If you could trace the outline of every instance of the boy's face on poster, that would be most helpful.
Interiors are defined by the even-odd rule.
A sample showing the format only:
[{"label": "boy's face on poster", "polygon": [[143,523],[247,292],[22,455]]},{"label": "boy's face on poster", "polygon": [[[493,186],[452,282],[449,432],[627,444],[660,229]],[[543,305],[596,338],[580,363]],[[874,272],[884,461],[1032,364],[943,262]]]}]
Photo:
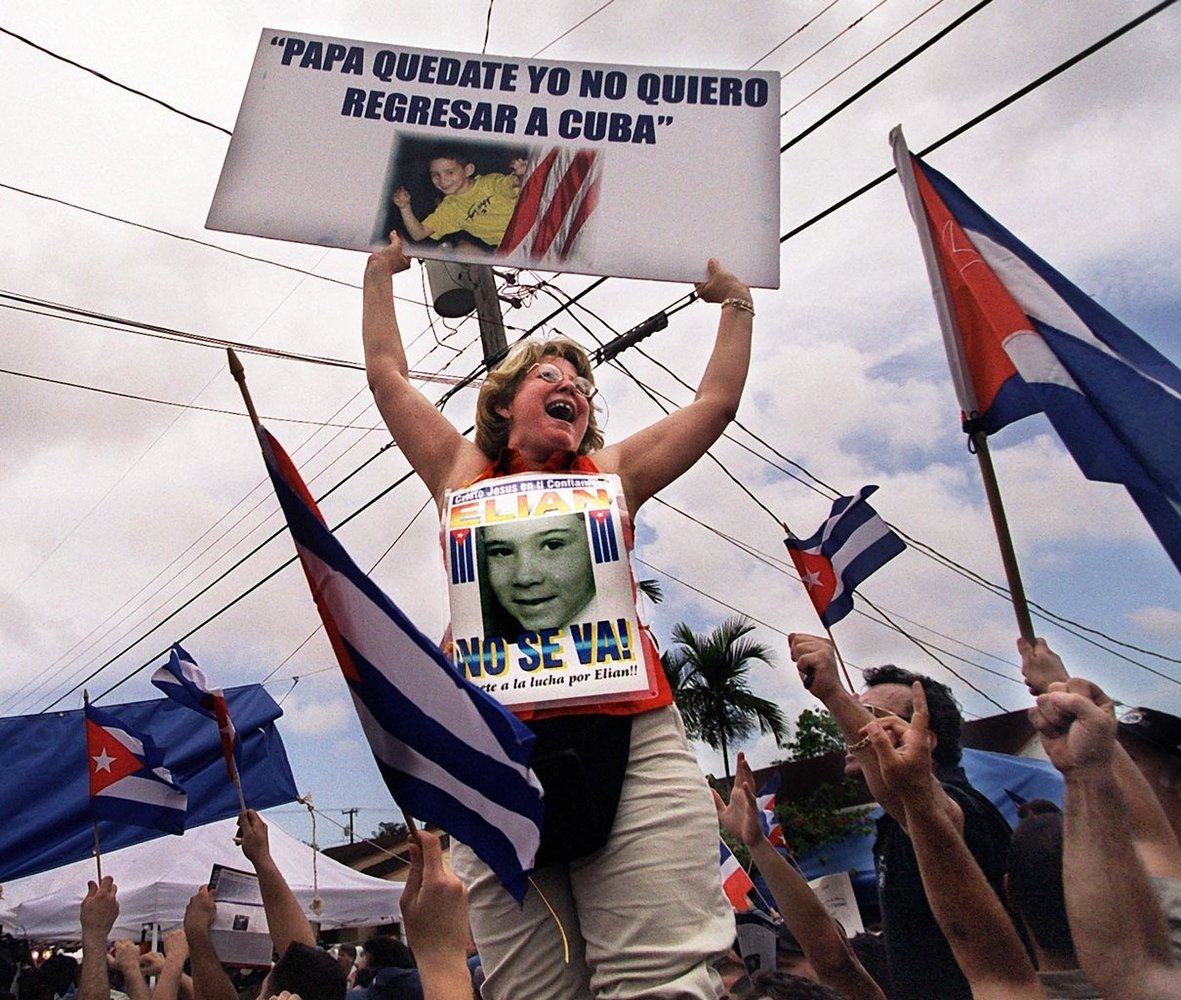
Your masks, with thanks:
[{"label": "boy's face on poster", "polygon": [[439,157],[431,160],[429,168],[431,181],[435,188],[445,195],[452,195],[466,190],[473,184],[474,165],[469,163],[465,164],[457,160],[447,157]]},{"label": "boy's face on poster", "polygon": [[483,531],[489,585],[503,607],[528,631],[565,626],[575,619],[595,594],[594,575],[584,523],[577,515],[559,515],[532,521],[516,521],[484,526]]}]

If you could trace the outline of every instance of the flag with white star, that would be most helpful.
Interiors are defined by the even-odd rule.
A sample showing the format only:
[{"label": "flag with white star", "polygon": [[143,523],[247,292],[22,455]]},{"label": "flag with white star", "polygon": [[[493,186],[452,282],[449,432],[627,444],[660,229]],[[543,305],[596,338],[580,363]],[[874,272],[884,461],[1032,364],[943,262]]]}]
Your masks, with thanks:
[{"label": "flag with white star", "polygon": [[823,624],[829,628],[853,610],[853,592],[863,581],[906,548],[902,539],[889,528],[866,500],[878,487],[868,484],[852,497],[839,497],[835,500],[829,517],[810,538],[801,539],[792,534],[784,541],[802,582]]},{"label": "flag with white star", "polygon": [[184,834],[188,796],[164,766],[163,754],[148,736],[134,732],[112,714],[89,704],[85,707],[85,719],[91,817],[156,829],[169,833]]}]

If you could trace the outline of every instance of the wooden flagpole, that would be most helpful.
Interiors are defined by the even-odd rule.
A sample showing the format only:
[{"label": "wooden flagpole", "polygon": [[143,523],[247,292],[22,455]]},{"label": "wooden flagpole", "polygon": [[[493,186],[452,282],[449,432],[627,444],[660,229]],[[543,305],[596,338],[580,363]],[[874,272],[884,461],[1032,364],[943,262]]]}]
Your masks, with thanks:
[{"label": "wooden flagpole", "polygon": [[256,432],[260,429],[260,422],[248,388],[246,383],[244,367],[232,347],[227,349],[229,368],[240,389],[247,411]]},{"label": "wooden flagpole", "polygon": [[1034,632],[1017,560],[987,441],[987,435],[979,430],[972,433],[970,437],[979,465],[1014,611],[1022,638],[1031,643],[1034,639]]},{"label": "wooden flagpole", "polygon": [[[246,382],[244,367],[231,346],[227,350],[228,362],[230,371],[238,385],[251,421],[256,433],[260,430],[260,421]],[[237,792],[241,811],[245,812],[247,807],[236,762],[232,754],[228,758],[231,774],[231,780]]]},{"label": "wooden flagpole", "polygon": [[[101,883],[103,877],[101,865],[101,856],[98,827],[97,820],[92,817],[92,825],[94,845],[94,855],[96,863],[97,875],[98,882]],[[84,701],[84,706],[89,706],[89,697],[88,690],[84,689],[83,693]],[[89,768],[89,757],[88,759],[88,770]]]},{"label": "wooden flagpole", "polygon": [[232,783],[237,793],[240,806],[240,812],[246,812],[247,806],[237,765],[232,753],[229,758]]}]

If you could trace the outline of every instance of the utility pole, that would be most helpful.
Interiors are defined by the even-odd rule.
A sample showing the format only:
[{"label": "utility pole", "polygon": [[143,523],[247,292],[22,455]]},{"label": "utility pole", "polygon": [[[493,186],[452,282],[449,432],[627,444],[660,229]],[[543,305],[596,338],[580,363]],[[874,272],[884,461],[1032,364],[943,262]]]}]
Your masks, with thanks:
[{"label": "utility pole", "polygon": [[350,844],[354,844],[354,817],[359,811],[359,807],[353,807],[341,811],[343,815],[348,815],[348,835]]},{"label": "utility pole", "polygon": [[429,260],[424,262],[435,311],[444,318],[458,318],[477,311],[485,362],[491,365],[505,353],[507,347],[502,314],[492,268],[488,265]]}]

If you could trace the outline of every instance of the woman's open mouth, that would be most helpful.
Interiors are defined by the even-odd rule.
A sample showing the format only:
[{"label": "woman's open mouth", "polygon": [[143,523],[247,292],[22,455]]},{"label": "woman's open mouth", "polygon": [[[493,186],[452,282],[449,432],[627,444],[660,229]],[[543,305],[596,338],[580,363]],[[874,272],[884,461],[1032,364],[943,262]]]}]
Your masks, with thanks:
[{"label": "woman's open mouth", "polygon": [[545,407],[545,412],[550,416],[568,423],[573,423],[576,415],[575,409],[572,403],[564,399],[556,399],[547,403]]}]

